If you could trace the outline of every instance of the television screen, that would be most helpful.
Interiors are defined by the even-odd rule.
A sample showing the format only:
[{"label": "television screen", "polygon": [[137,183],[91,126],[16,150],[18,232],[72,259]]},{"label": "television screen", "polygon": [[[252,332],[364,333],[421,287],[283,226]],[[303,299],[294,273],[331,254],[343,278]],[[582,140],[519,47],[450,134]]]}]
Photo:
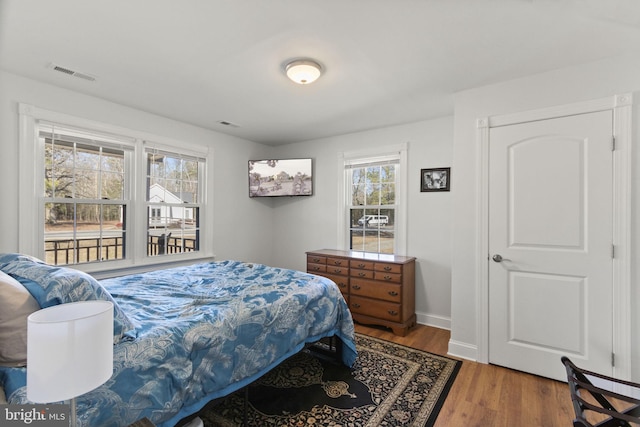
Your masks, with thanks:
[{"label": "television screen", "polygon": [[312,159],[282,159],[272,160],[249,160],[249,197],[309,196],[313,194],[312,166]]}]

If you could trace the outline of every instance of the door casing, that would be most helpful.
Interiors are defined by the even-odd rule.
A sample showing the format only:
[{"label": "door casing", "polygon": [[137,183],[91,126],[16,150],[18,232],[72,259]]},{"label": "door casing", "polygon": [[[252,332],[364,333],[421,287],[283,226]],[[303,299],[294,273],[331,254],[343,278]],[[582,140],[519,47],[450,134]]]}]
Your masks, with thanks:
[{"label": "door casing", "polygon": [[613,375],[617,378],[631,378],[631,264],[630,260],[631,240],[631,163],[632,109],[633,99],[632,94],[627,93],[585,102],[546,108],[517,113],[480,118],[476,120],[477,159],[476,178],[476,191],[478,195],[476,209],[477,217],[476,236],[476,270],[477,362],[489,363],[489,190],[488,186],[489,154],[489,128],[599,111],[612,110],[614,119],[613,176],[613,243],[614,247],[613,272],[613,350],[615,357]]}]

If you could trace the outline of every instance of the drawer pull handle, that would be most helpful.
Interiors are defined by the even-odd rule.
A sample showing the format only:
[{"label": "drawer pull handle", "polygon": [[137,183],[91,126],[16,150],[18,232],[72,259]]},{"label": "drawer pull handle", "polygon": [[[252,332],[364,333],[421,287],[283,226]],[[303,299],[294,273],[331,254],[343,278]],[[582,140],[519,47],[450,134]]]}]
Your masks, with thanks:
[{"label": "drawer pull handle", "polygon": [[317,271],[321,269],[317,266],[315,266],[314,265],[313,270]]},{"label": "drawer pull handle", "polygon": [[336,265],[341,265],[342,263],[342,261],[340,260],[335,260],[334,263]]},{"label": "drawer pull handle", "polygon": [[392,277],[388,275],[386,275],[383,277],[385,278],[383,279],[388,281],[392,279]]},{"label": "drawer pull handle", "polygon": [[395,316],[399,313],[397,311],[393,310],[389,310],[388,313],[393,316]]},{"label": "drawer pull handle", "polygon": [[352,287],[354,288],[352,289],[359,290],[362,288],[358,285],[353,285]]},{"label": "drawer pull handle", "polygon": [[366,276],[366,273],[362,272],[359,272],[359,276],[362,277]]},{"label": "drawer pull handle", "polygon": [[359,264],[358,265],[359,268],[364,268],[365,266],[365,264],[361,263]]},{"label": "drawer pull handle", "polygon": [[359,308],[361,307],[360,304],[356,303],[353,303],[353,307],[355,308]]},{"label": "drawer pull handle", "polygon": [[339,273],[337,274],[341,273],[342,270],[340,269],[336,269],[338,268],[334,269],[334,273]]},{"label": "drawer pull handle", "polygon": [[390,266],[385,266],[384,269],[386,271],[391,271],[392,267]]},{"label": "drawer pull handle", "polygon": [[391,296],[395,296],[394,297],[399,295],[398,292],[394,291],[390,291],[387,293]]},{"label": "drawer pull handle", "polygon": [[320,259],[318,258],[313,258],[313,262],[317,262],[316,263],[320,261]]},{"label": "drawer pull handle", "polygon": [[342,288],[346,287],[346,284],[345,284],[341,282],[337,284],[339,285],[338,286]]}]

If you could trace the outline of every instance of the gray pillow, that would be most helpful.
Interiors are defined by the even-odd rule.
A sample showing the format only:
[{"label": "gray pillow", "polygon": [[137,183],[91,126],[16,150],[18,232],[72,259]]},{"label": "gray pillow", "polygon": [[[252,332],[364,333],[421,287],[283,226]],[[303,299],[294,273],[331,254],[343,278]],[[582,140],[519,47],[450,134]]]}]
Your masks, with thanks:
[{"label": "gray pillow", "polygon": [[13,367],[26,365],[27,349],[27,317],[32,313],[40,309],[39,305],[36,301],[23,285],[13,278],[1,271],[0,272],[0,366],[6,366]]}]

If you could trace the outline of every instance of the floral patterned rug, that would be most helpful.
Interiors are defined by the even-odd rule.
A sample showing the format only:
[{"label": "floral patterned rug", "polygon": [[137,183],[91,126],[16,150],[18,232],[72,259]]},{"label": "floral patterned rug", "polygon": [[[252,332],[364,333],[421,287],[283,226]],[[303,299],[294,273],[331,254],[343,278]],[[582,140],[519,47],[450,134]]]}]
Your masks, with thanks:
[{"label": "floral patterned rug", "polygon": [[[294,356],[250,386],[248,390],[247,426],[263,427],[270,426],[360,426],[364,427],[393,426],[429,427],[433,425],[462,362],[393,343],[357,334],[356,338],[358,357],[353,369],[316,356],[313,352],[305,351]],[[241,426],[244,418],[245,393],[241,390],[200,414],[205,427],[222,427]]]}]

